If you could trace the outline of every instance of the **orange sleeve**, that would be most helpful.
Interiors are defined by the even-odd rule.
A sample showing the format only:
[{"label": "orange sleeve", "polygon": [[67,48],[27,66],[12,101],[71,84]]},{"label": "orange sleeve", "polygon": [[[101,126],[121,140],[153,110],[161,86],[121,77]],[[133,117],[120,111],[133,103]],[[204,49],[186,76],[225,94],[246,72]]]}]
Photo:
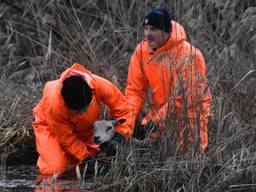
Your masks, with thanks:
[{"label": "orange sleeve", "polygon": [[131,58],[130,64],[129,65],[128,72],[127,85],[125,91],[125,95],[127,98],[129,103],[133,106],[135,115],[136,119],[138,115],[142,109],[145,103],[146,95],[148,88],[148,82],[144,74],[143,69],[143,64],[142,53],[138,53],[140,52],[140,48],[137,48]]},{"label": "orange sleeve", "polygon": [[96,75],[97,79],[96,78],[97,83],[95,93],[98,100],[101,101],[108,106],[108,107],[111,117],[117,120],[122,119],[126,119],[126,120],[123,124],[119,125],[116,127],[116,131],[124,136],[124,137],[129,138],[132,136],[134,127],[134,114],[131,106],[128,102],[126,98],[121,92],[114,84],[107,80]]},{"label": "orange sleeve", "polygon": [[56,109],[50,108],[48,118],[47,116],[48,125],[52,132],[55,134],[64,150],[69,154],[73,156],[78,160],[80,161],[90,155],[89,151],[88,151],[86,146],[74,133],[74,125],[70,122],[66,116],[67,113],[65,109]]}]

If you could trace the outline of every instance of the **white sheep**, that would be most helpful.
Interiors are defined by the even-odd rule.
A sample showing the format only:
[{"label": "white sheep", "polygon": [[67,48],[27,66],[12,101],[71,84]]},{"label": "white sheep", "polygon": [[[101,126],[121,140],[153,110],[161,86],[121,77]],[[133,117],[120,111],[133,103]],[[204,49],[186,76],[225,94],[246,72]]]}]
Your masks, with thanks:
[{"label": "white sheep", "polygon": [[109,141],[114,137],[115,133],[115,128],[116,126],[121,124],[125,122],[127,120],[123,119],[119,119],[121,120],[99,120],[94,122],[93,127],[93,139],[95,143],[101,145],[104,143]]}]

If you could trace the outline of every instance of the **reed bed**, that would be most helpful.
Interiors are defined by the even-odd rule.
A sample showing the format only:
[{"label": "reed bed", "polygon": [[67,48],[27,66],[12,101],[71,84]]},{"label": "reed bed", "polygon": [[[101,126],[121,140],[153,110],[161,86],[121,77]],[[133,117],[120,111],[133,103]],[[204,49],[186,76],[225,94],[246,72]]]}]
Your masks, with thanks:
[{"label": "reed bed", "polygon": [[38,0],[33,1],[26,0],[22,1],[0,1],[0,130],[0,143],[1,165],[11,163],[20,157],[22,163],[34,162],[35,158],[34,136],[31,125],[33,118],[31,111],[42,95],[42,88],[46,81],[57,78],[60,73],[73,62],[77,62],[85,66],[93,72],[111,80],[123,91],[125,87],[129,60],[137,43],[143,39],[142,23],[145,12],[149,7],[164,3],[169,7],[175,19],[185,26],[189,41],[204,53],[207,66],[207,76],[213,96],[212,115],[209,124],[209,147],[204,154],[198,152],[181,154],[177,153],[175,144],[171,143],[169,137],[173,132],[151,145],[141,146],[128,143],[113,161],[107,175],[94,178],[98,191],[255,191],[256,139],[256,70],[256,4],[255,0],[223,0],[151,1],[120,1],[74,0],[54,1]]}]

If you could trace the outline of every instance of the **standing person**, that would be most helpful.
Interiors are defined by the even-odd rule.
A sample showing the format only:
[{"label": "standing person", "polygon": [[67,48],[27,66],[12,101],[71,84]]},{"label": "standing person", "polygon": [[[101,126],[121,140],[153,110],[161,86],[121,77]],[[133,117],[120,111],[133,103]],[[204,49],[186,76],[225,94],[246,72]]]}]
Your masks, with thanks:
[{"label": "standing person", "polygon": [[[178,23],[170,18],[170,13],[166,7],[157,7],[149,10],[145,17],[143,22],[145,39],[138,44],[131,58],[129,66],[127,84],[125,94],[128,100],[134,108],[135,118],[137,118],[143,108],[148,92],[150,100],[150,111],[142,120],[138,132],[143,134],[143,129],[153,122],[159,126],[160,134],[163,133],[164,127],[171,127],[170,123],[178,122],[177,124],[179,143],[179,148],[184,149],[185,140],[183,134],[188,130],[188,142],[191,148],[193,138],[197,127],[197,134],[200,139],[197,139],[201,150],[205,150],[208,144],[208,130],[207,126],[210,113],[211,99],[211,94],[207,84],[206,75],[206,67],[203,55],[200,50],[191,45],[187,40],[184,28]],[[172,118],[176,120],[171,122],[167,120]],[[139,136],[144,138],[144,135]]]},{"label": "standing person", "polygon": [[99,146],[94,143],[92,139],[93,130],[92,127],[93,123],[100,118],[101,109],[103,104],[107,105],[111,116],[115,119],[127,119],[124,123],[116,127],[116,132],[114,138],[106,145],[108,150],[112,155],[124,139],[131,137],[133,130],[133,113],[130,106],[125,98],[116,86],[107,80],[91,73],[85,68],[78,64],[73,64],[70,68],[66,69],[61,75],[59,79],[46,83],[43,93],[43,97],[33,110],[33,114],[35,115],[35,119],[31,126],[33,126],[36,140],[36,146],[39,157],[37,163],[41,174],[48,174],[61,173],[79,163],[92,158],[100,151]]}]

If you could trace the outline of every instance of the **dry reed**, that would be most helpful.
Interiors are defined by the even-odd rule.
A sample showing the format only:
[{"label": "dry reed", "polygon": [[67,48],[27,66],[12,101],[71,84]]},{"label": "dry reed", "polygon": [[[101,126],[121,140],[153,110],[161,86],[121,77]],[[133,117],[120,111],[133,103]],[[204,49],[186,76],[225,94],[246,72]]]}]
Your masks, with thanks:
[{"label": "dry reed", "polygon": [[[154,4],[165,3],[173,13],[176,20],[184,25],[190,42],[201,49],[205,56],[207,67],[207,76],[213,95],[212,115],[209,125],[209,148],[205,154],[196,153],[192,154],[178,155],[168,136],[148,146],[136,146],[131,143],[127,144],[112,163],[108,175],[95,178],[98,191],[255,191],[256,138],[255,129],[256,121],[255,72],[256,54],[255,50],[256,40],[256,4],[254,0],[233,0],[223,1],[219,0],[161,1],[96,1],[92,0],[86,1],[79,0],[51,1],[42,0],[32,1],[27,0],[22,2],[14,1],[2,1],[0,5],[0,51],[0,141],[1,165],[16,158],[26,150],[26,154],[34,153],[35,149],[27,146],[34,145],[33,134],[31,123],[33,119],[31,112],[32,107],[37,103],[41,95],[42,87],[46,81],[56,78],[64,68],[70,66],[71,62],[79,62],[93,72],[112,80],[123,90],[125,86],[129,59],[136,45],[143,37],[141,24],[145,11]],[[175,137],[175,131],[168,134]]]}]

